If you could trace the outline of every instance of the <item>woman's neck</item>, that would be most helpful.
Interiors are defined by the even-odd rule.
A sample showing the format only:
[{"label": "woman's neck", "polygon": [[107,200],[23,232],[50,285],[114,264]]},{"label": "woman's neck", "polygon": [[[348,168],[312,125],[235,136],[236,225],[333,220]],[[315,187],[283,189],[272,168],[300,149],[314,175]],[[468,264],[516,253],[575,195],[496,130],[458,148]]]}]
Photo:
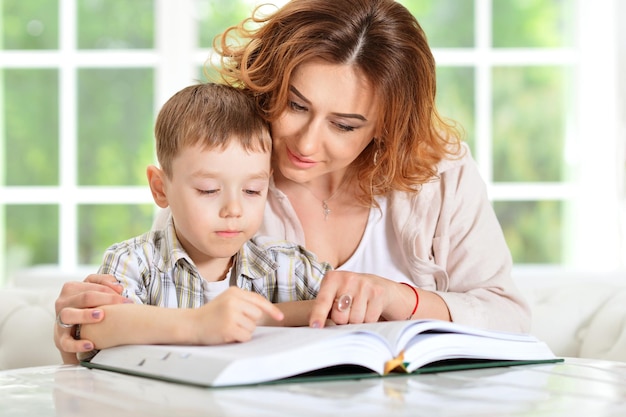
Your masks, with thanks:
[{"label": "woman's neck", "polygon": [[[320,261],[325,261],[336,267],[346,261],[356,249],[363,234],[369,213],[369,208],[362,205],[356,197],[358,190],[353,181],[339,182],[335,177],[331,188],[327,177],[324,184],[322,178],[313,182],[299,183],[275,174],[274,181],[277,188],[286,195],[300,222],[304,233],[305,247],[315,253]],[[316,195],[304,186],[318,184],[314,191],[321,194]]]},{"label": "woman's neck", "polygon": [[274,182],[277,188],[283,190],[289,190],[295,187],[301,188],[308,191],[317,199],[321,201],[324,200],[328,201],[335,197],[343,189],[344,193],[349,187],[347,186],[350,181],[347,172],[339,172],[329,173],[313,179],[309,181],[301,182],[290,179],[281,174],[279,170],[274,170]]}]

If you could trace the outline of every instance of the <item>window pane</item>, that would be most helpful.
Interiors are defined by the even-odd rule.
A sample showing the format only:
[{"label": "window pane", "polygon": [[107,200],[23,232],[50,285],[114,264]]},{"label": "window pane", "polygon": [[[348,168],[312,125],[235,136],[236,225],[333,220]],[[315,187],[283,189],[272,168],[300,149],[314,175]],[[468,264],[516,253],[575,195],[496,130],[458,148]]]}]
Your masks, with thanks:
[{"label": "window pane", "polygon": [[493,47],[553,48],[574,46],[574,41],[576,0],[547,1],[543,0],[493,0]]},{"label": "window pane", "polygon": [[6,255],[8,271],[33,264],[53,264],[58,262],[59,214],[57,205],[7,205],[5,210],[6,220]]},{"label": "window pane", "polygon": [[49,69],[11,69],[4,71],[4,102],[6,127],[4,134],[6,138],[5,171],[7,185],[58,185],[59,160],[58,155],[58,71]]},{"label": "window pane", "polygon": [[494,208],[504,232],[505,237],[512,254],[514,263],[542,263],[555,264],[562,263],[563,259],[562,217],[563,203],[556,201],[518,201],[514,202],[494,202]]},{"label": "window pane", "polygon": [[473,151],[475,125],[475,105],[474,96],[475,92],[474,75],[474,69],[470,67],[437,67],[437,102],[438,110],[443,117],[451,119],[457,122],[464,140],[468,142]]},{"label": "window pane", "polygon": [[197,77],[195,78],[200,82],[204,82],[213,81],[220,82],[220,76],[218,72],[214,70],[214,68],[209,63],[201,65],[203,66],[198,67]]},{"label": "window pane", "polygon": [[153,69],[81,69],[79,73],[79,93],[78,142],[79,162],[78,169],[80,185],[146,185],[145,169],[153,160]]},{"label": "window pane", "polygon": [[495,181],[520,181],[531,182],[564,181],[566,177],[564,162],[565,148],[565,135],[569,101],[564,86],[568,85],[566,69],[555,67],[499,67],[493,69],[493,175]]},{"label": "window pane", "polygon": [[138,48],[149,49],[154,48],[154,0],[77,0],[78,10],[77,14],[78,24],[78,49],[134,49]]},{"label": "window pane", "polygon": [[105,250],[113,244],[142,234],[150,230],[154,214],[154,205],[83,205],[78,207],[79,235],[79,264],[100,264]]},{"label": "window pane", "polygon": [[249,0],[231,0],[227,1],[221,0],[197,0],[197,9],[199,24],[199,46],[203,48],[208,48],[212,47],[214,37],[219,34],[228,27],[239,23],[244,19],[250,16],[253,8]]},{"label": "window pane", "polygon": [[431,47],[439,48],[452,47],[456,48],[463,47],[470,47],[474,46],[474,0],[401,0],[399,2],[406,6],[418,20],[420,25],[426,34]]},{"label": "window pane", "polygon": [[0,5],[2,22],[0,22],[0,49],[23,49],[27,50],[46,49],[58,49],[58,0],[1,0]]}]

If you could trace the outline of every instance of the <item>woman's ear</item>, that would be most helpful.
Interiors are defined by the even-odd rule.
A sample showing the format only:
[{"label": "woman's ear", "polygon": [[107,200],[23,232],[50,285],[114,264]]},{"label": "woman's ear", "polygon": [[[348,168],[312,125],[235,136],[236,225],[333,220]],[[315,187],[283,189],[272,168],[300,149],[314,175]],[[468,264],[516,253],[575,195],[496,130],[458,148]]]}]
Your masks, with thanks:
[{"label": "woman's ear", "polygon": [[149,165],[147,169],[146,173],[153,198],[155,202],[159,207],[164,208],[168,207],[169,205],[166,194],[164,182],[165,182],[165,174],[163,170],[153,165]]}]

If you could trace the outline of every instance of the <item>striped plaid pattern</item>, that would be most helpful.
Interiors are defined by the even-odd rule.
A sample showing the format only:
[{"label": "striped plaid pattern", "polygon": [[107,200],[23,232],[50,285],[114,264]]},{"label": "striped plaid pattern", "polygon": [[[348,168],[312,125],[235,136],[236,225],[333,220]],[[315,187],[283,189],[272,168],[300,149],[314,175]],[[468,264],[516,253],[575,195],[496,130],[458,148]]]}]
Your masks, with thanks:
[{"label": "striped plaid pattern", "polygon": [[[147,304],[165,307],[196,308],[205,304],[204,293],[205,282],[176,237],[174,226],[171,217],[163,230],[153,230],[142,235],[113,245],[105,251],[99,274],[113,274],[124,287],[123,295],[137,303]],[[273,302],[278,302],[315,299],[323,276],[331,268],[329,264],[318,262],[315,255],[298,245],[285,241],[259,236],[248,241],[235,256],[229,276],[230,285],[236,285],[246,290],[257,292]]]}]

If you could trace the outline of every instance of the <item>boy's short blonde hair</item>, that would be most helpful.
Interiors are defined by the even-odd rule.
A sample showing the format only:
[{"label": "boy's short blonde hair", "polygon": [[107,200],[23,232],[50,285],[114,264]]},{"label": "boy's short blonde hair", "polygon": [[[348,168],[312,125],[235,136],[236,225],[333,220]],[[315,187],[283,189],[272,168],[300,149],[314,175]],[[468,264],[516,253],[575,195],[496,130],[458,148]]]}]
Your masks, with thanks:
[{"label": "boy's short blonde hair", "polygon": [[222,148],[226,146],[234,139],[239,140],[241,146],[247,151],[264,152],[271,152],[271,139],[267,123],[257,110],[254,102],[240,89],[228,85],[213,83],[205,83],[187,87],[174,94],[163,106],[158,115],[155,126],[156,151],[159,164],[168,177],[172,177],[172,161],[183,147],[201,144],[205,149]]}]

